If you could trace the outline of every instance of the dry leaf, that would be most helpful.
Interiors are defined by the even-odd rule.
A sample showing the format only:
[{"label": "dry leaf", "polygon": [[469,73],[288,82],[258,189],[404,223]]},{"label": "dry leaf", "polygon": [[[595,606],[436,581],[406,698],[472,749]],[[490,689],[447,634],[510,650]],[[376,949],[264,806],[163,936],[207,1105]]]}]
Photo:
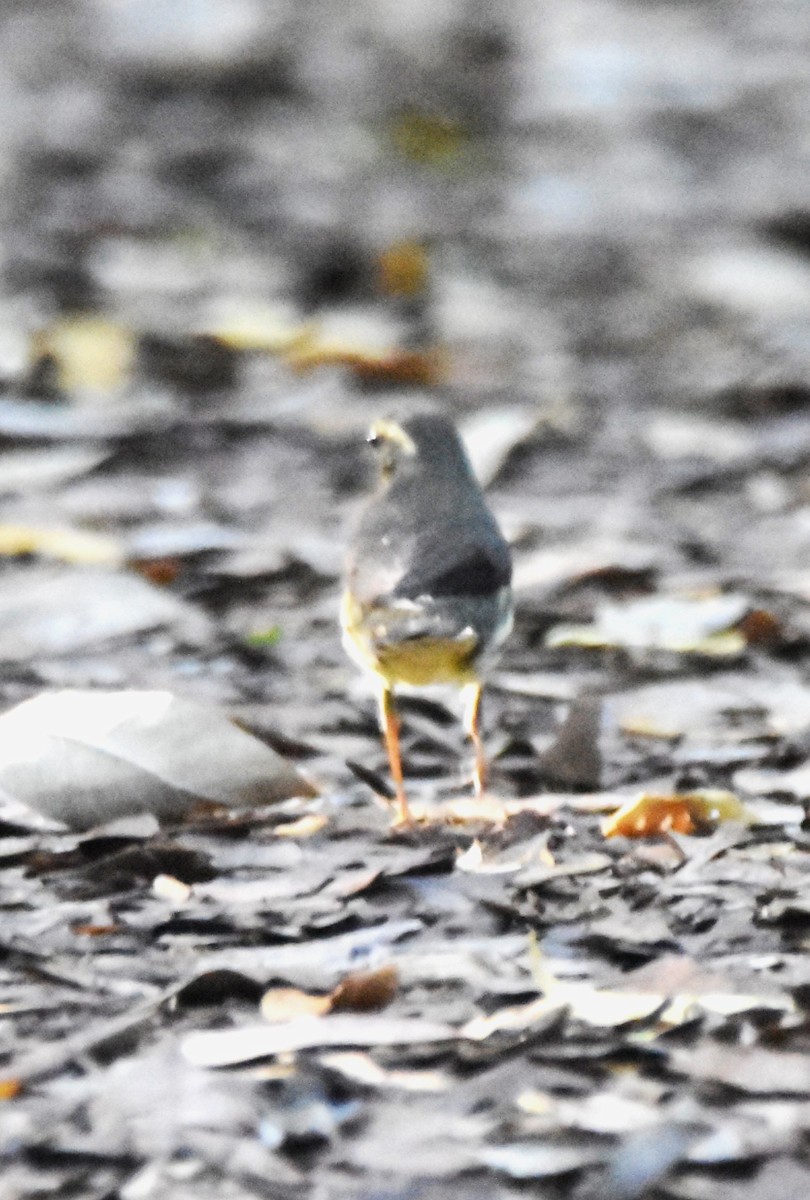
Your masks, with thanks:
[{"label": "dry leaf", "polygon": [[394,1089],[418,1093],[437,1093],[447,1091],[452,1085],[451,1077],[438,1071],[394,1069],[390,1070],[383,1067],[367,1054],[357,1051],[346,1051],[323,1055],[319,1060],[321,1064],[351,1081],[367,1086],[383,1089]]},{"label": "dry leaf", "polygon": [[152,882],[152,889],[155,895],[176,905],[181,905],[187,902],[193,892],[190,885],[170,875],[164,874],[158,874]]},{"label": "dry leaf", "polygon": [[57,446],[31,450],[13,450],[0,453],[0,493],[28,493],[46,491],[61,483],[85,475],[110,457],[112,449],[89,446]]},{"label": "dry leaf", "polygon": [[105,318],[91,315],[78,315],[61,318],[48,327],[36,333],[32,339],[32,352],[37,364],[47,360],[54,365],[57,385],[64,393],[87,392],[110,393],[121,388],[131,370],[135,357],[136,343],[132,331]]},{"label": "dry leaf", "polygon": [[469,848],[457,857],[455,863],[455,868],[464,872],[486,874],[497,874],[512,873],[520,869],[523,864],[520,860],[507,861],[498,859],[491,861],[485,861],[481,844],[478,839],[474,839]]},{"label": "dry leaf", "polygon": [[444,802],[439,806],[433,805],[422,805],[417,802],[412,805],[413,816],[418,819],[435,820],[439,818],[452,824],[463,824],[481,821],[501,826],[506,821],[507,813],[504,802],[491,794],[486,793],[480,796],[458,796]]},{"label": "dry leaf", "polygon": [[630,801],[602,823],[603,836],[647,837],[670,832],[688,835],[713,826],[722,821],[752,822],[753,816],[734,794],[718,789],[706,789],[702,791],[667,796],[644,794]]},{"label": "dry leaf", "polygon": [[602,1162],[609,1156],[609,1146],[584,1143],[576,1146],[570,1139],[564,1142],[535,1140],[530,1142],[507,1144],[485,1148],[478,1153],[477,1157],[483,1164],[514,1179],[527,1179],[544,1178],[565,1175]]},{"label": "dry leaf", "polygon": [[179,818],[200,800],[230,807],[250,806],[313,793],[311,786],[279,755],[231,722],[223,711],[159,691],[67,691],[38,695],[0,716],[0,785],[12,797],[72,827],[81,829],[133,813],[150,812],[164,820]]},{"label": "dry leaf", "polygon": [[544,996],[527,1004],[504,1007],[489,1015],[474,1017],[459,1030],[460,1036],[475,1041],[482,1041],[496,1033],[505,1032],[518,1032],[530,1029],[536,1032],[544,1028],[552,1027],[567,1011],[565,1001]]},{"label": "dry leaf", "polygon": [[746,637],[737,627],[751,606],[744,597],[724,594],[701,597],[681,597],[655,596],[622,604],[605,604],[592,625],[562,625],[552,628],[546,637],[546,644],[551,647],[574,646],[590,648],[624,648],[634,650],[655,650],[715,657],[735,657],[743,652],[747,644]]},{"label": "dry leaf", "polygon": [[387,295],[398,297],[412,298],[424,292],[428,283],[429,260],[425,246],[417,241],[405,241],[392,245],[380,253],[377,260],[378,274],[378,284],[380,291]]},{"label": "dry leaf", "polygon": [[366,383],[379,383],[392,382],[428,386],[434,386],[442,382],[445,374],[444,356],[438,348],[419,350],[396,348],[380,352],[372,349],[353,348],[335,343],[314,341],[300,343],[286,358],[294,370],[305,371],[324,366],[346,367],[359,379]]},{"label": "dry leaf", "polygon": [[272,1023],[289,1021],[304,1016],[321,1016],[331,1009],[331,997],[327,995],[310,994],[295,988],[273,988],[264,993],[260,1005],[261,1013],[265,1020]]},{"label": "dry leaf", "polygon": [[533,437],[537,431],[542,419],[535,407],[502,407],[487,409],[465,419],[461,426],[461,431],[466,450],[479,481],[487,486],[495,480],[515,450]]},{"label": "dry leaf", "polygon": [[200,612],[177,597],[155,588],[132,573],[93,566],[67,566],[36,562],[10,568],[3,573],[3,586],[0,590],[0,661],[18,662],[70,654],[116,639],[166,628],[193,645],[211,635],[211,622]]},{"label": "dry leaf", "polygon": [[71,931],[74,935],[94,938],[108,936],[123,932],[123,926],[116,924],[94,924],[82,923],[70,925]]},{"label": "dry leaf", "polygon": [[456,1034],[451,1025],[417,1018],[399,1018],[371,1015],[335,1014],[321,1017],[306,1016],[271,1026],[257,1026],[192,1033],[183,1040],[182,1049],[184,1057],[196,1066],[221,1067],[309,1048],[336,1046],[358,1046],[367,1047],[441,1043],[451,1040]]},{"label": "dry leaf", "polygon": [[15,1098],[22,1092],[22,1084],[21,1080],[10,1078],[12,1079],[0,1079],[0,1101],[7,1101]]},{"label": "dry leaf", "polygon": [[295,839],[305,839],[313,836],[321,831],[328,823],[328,816],[314,813],[305,815],[292,822],[277,825],[274,829],[274,836]]},{"label": "dry leaf", "polygon": [[353,973],[349,975],[337,985],[331,996],[331,1006],[333,1011],[373,1012],[385,1008],[395,997],[399,984],[399,974],[396,966],[390,964],[373,971]]},{"label": "dry leaf", "polygon": [[248,306],[240,306],[236,311],[227,313],[219,320],[215,320],[202,332],[221,344],[236,351],[284,354],[294,349],[298,343],[307,341],[313,334],[313,325],[302,323],[295,312],[287,307],[272,307],[256,304]]},{"label": "dry leaf", "polygon": [[0,525],[0,555],[9,556],[38,555],[71,563],[91,565],[119,565],[124,557],[122,548],[113,537],[71,529],[46,528],[18,525]]}]

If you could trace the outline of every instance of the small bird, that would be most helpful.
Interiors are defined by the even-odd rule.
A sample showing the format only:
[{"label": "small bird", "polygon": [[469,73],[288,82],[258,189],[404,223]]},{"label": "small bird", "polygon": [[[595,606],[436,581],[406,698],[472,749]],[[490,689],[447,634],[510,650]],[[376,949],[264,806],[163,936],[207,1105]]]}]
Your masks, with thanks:
[{"label": "small bird", "polygon": [[396,824],[410,824],[411,817],[404,785],[394,693],[397,685],[453,684],[462,688],[465,696],[465,730],[474,745],[474,792],[481,794],[486,782],[486,759],[478,724],[485,665],[512,628],[511,557],[509,548],[488,506],[453,422],[439,414],[419,414],[402,421],[380,420],[372,426],[367,440],[380,455],[380,482],[360,517],[348,552],[341,617],[344,644],[349,656],[374,675],[378,691],[381,725],[396,792]]}]

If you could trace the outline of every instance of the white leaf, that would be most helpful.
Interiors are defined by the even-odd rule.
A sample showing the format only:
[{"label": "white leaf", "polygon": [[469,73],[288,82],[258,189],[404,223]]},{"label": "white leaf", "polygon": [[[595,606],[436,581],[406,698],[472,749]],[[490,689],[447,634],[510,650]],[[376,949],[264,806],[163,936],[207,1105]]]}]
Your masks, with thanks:
[{"label": "white leaf", "polygon": [[0,662],[25,662],[55,655],[66,655],[113,639],[161,628],[171,628],[186,640],[203,641],[211,628],[208,619],[183,601],[130,573],[100,568],[55,566],[34,564],[4,572],[3,586],[0,590]]},{"label": "white leaf", "polygon": [[358,1047],[443,1042],[454,1038],[452,1026],[415,1017],[394,1017],[345,1014],[322,1016],[303,1016],[280,1024],[195,1032],[187,1036],[182,1043],[182,1052],[186,1060],[197,1066],[219,1067],[309,1048],[340,1046]]},{"label": "white leaf", "polygon": [[251,735],[234,725],[222,711],[160,691],[124,691],[114,692],[67,690],[33,697],[0,717],[0,789],[37,811],[79,829],[140,812],[150,812],[164,820],[177,819],[199,799],[229,806],[253,806],[312,793],[312,788],[284,759]]}]

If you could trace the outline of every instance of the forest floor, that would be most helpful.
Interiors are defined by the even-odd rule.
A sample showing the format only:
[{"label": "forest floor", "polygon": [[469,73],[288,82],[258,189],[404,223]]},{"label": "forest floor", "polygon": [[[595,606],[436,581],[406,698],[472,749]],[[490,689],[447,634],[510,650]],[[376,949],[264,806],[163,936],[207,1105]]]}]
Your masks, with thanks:
[{"label": "forest floor", "polygon": [[[809,17],[804,5],[573,3],[543,13],[526,0],[490,17],[476,3],[342,5],[50,1],[6,4],[0,17],[0,245],[0,911],[0,1200],[292,1197],[442,1200],[529,1195],[556,1200],[790,1200],[810,1194],[810,396]],[[516,627],[488,683],[483,726],[493,765],[489,796],[474,803],[455,695],[402,697],[403,741],[416,827],[392,831],[372,693],[342,652],[337,619],[345,532],[373,477],[363,437],[372,418],[430,403],[454,415],[514,552]]]}]

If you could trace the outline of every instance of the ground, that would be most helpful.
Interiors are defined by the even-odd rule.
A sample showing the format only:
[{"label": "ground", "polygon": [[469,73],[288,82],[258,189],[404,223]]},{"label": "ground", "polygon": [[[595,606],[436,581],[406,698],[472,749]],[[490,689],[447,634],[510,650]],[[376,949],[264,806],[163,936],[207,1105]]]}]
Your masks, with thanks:
[{"label": "ground", "polygon": [[[0,1198],[287,1197],[454,1200],[473,1196],[669,1200],[793,1200],[810,1191],[809,923],[810,405],[809,15],[804,4],[577,1],[564,5],[394,4],[25,0],[0,13],[0,250],[0,907]],[[373,417],[428,403],[454,415],[514,552],[516,627],[488,682],[483,725],[493,765],[488,797],[473,804],[456,697],[421,693],[400,700],[415,828],[391,830],[387,771],[369,686],[342,653],[337,617],[346,531],[374,476],[363,435]]]}]

